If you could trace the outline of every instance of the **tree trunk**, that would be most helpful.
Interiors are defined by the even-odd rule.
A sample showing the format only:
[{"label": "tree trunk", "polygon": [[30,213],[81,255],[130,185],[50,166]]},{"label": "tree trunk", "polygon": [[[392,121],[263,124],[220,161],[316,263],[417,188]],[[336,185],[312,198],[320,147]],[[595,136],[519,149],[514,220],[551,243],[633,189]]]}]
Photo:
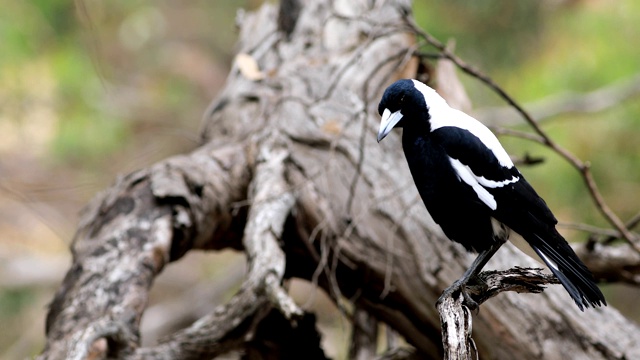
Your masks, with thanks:
[{"label": "tree trunk", "polygon": [[[72,244],[73,263],[52,303],[47,319],[47,343],[40,359],[128,358],[187,359],[209,358],[243,348],[247,359],[271,353],[268,347],[259,345],[270,332],[260,330],[267,321],[306,338],[316,337],[313,317],[300,310],[281,286],[283,279],[295,277],[315,282],[337,302],[351,301],[356,309],[391,327],[414,347],[418,358],[441,358],[443,354],[439,317],[435,304],[440,292],[462,274],[473,257],[444,237],[420,201],[407,168],[398,135],[391,135],[382,145],[375,142],[378,123],[377,106],[382,90],[396,78],[417,76],[416,41],[406,24],[410,6],[400,1],[283,1],[289,10],[280,11],[268,3],[241,19],[238,57],[223,90],[206,114],[202,132],[203,145],[191,154],[177,156],[118,179],[115,185],[98,196],[86,209]],[[640,359],[640,329],[611,307],[580,312],[566,293],[555,284],[541,294],[504,293],[483,304],[473,319],[475,344],[482,359]],[[194,249],[218,250],[231,247],[246,252],[250,269],[239,292],[228,302],[189,327],[146,349],[140,346],[139,324],[153,280],[165,265]],[[275,340],[282,358],[324,358],[318,342]],[[488,267],[536,266],[532,260],[507,243],[497,254]],[[368,325],[377,324],[364,316]]]}]

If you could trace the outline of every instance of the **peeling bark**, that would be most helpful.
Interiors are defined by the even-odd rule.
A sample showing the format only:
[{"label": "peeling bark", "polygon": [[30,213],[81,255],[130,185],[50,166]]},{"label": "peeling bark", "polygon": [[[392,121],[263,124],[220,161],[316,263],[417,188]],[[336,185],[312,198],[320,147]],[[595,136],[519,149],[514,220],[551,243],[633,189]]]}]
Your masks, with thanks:
[{"label": "peeling bark", "polygon": [[[442,290],[462,274],[473,257],[445,238],[421,204],[406,166],[397,134],[380,145],[375,142],[377,102],[384,87],[397,78],[419,76],[413,35],[405,24],[409,9],[402,1],[286,1],[300,6],[295,25],[278,25],[278,9],[269,3],[244,17],[237,49],[257,61],[263,79],[248,79],[238,65],[232,69],[225,88],[207,112],[202,130],[203,146],[190,154],[177,156],[121,178],[91,203],[84,213],[72,245],[73,263],[51,305],[47,320],[47,343],[40,359],[122,358],[127,359],[190,359],[209,358],[239,349],[253,349],[267,337],[263,329],[275,311],[292,325],[288,331],[309,339],[313,325],[281,286],[284,279],[298,277],[315,283],[339,304],[348,302],[393,329],[416,349],[391,349],[379,358],[441,358],[444,354],[436,301]],[[502,294],[483,304],[473,321],[473,340],[482,359],[640,359],[640,328],[610,307],[581,313],[560,287],[551,285],[542,295]],[[195,249],[214,250],[226,248],[243,250],[250,268],[241,289],[227,302],[190,326],[147,348],[140,347],[139,324],[154,277],[170,262]],[[488,267],[536,266],[533,261],[507,244],[498,253]],[[457,325],[464,325],[472,316],[465,316]]]}]

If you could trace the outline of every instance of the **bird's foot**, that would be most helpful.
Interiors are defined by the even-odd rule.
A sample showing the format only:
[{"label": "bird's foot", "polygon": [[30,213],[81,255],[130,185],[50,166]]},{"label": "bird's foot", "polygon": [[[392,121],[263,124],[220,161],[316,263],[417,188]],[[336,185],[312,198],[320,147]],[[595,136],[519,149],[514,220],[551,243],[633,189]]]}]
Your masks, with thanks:
[{"label": "bird's foot", "polygon": [[463,297],[463,305],[467,306],[470,310],[474,311],[479,309],[479,305],[476,301],[471,298],[466,289],[467,280],[466,282],[465,279],[460,279],[455,281],[452,285],[445,289],[437,301],[435,306],[438,306],[445,298],[450,297],[455,298],[453,297],[459,293],[461,293]]}]

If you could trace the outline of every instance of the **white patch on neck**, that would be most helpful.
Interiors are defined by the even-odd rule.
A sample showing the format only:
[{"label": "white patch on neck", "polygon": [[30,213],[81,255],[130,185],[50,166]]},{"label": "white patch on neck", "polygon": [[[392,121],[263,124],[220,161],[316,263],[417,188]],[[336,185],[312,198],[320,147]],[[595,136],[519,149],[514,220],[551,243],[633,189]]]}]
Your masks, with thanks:
[{"label": "white patch on neck", "polygon": [[416,80],[412,80],[416,89],[421,92],[429,109],[431,130],[432,131],[442,127],[450,126],[465,129],[480,139],[480,140],[487,148],[491,150],[501,165],[509,169],[514,166],[513,162],[496,137],[487,127],[474,118],[461,111],[451,108],[441,96],[434,90],[421,82]]}]

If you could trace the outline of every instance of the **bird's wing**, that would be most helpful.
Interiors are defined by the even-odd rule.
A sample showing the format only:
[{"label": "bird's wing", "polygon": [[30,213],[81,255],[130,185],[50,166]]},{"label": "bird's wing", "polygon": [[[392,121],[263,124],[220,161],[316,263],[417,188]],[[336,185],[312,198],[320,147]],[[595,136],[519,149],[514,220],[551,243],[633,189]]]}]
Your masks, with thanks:
[{"label": "bird's wing", "polygon": [[492,133],[485,127],[478,123],[480,127],[475,128],[452,126],[443,126],[433,130],[431,135],[442,147],[450,159],[451,164],[457,174],[459,179],[469,185],[475,192],[480,200],[493,211],[497,213],[497,219],[505,211],[523,210],[531,213],[539,221],[550,225],[558,222],[545,203],[524,178],[508,157],[506,152]]},{"label": "bird's wing", "polygon": [[491,216],[520,234],[531,246],[560,281],[582,311],[583,307],[607,305],[603,295],[598,288],[590,272],[580,260],[567,242],[554,228],[557,221],[544,201],[523,177],[513,164],[505,151],[491,132],[481,124],[476,122],[472,123],[465,118],[466,123],[459,120],[458,125],[442,126],[432,130],[432,136],[442,147],[459,179],[473,189],[481,202],[491,209]]}]

